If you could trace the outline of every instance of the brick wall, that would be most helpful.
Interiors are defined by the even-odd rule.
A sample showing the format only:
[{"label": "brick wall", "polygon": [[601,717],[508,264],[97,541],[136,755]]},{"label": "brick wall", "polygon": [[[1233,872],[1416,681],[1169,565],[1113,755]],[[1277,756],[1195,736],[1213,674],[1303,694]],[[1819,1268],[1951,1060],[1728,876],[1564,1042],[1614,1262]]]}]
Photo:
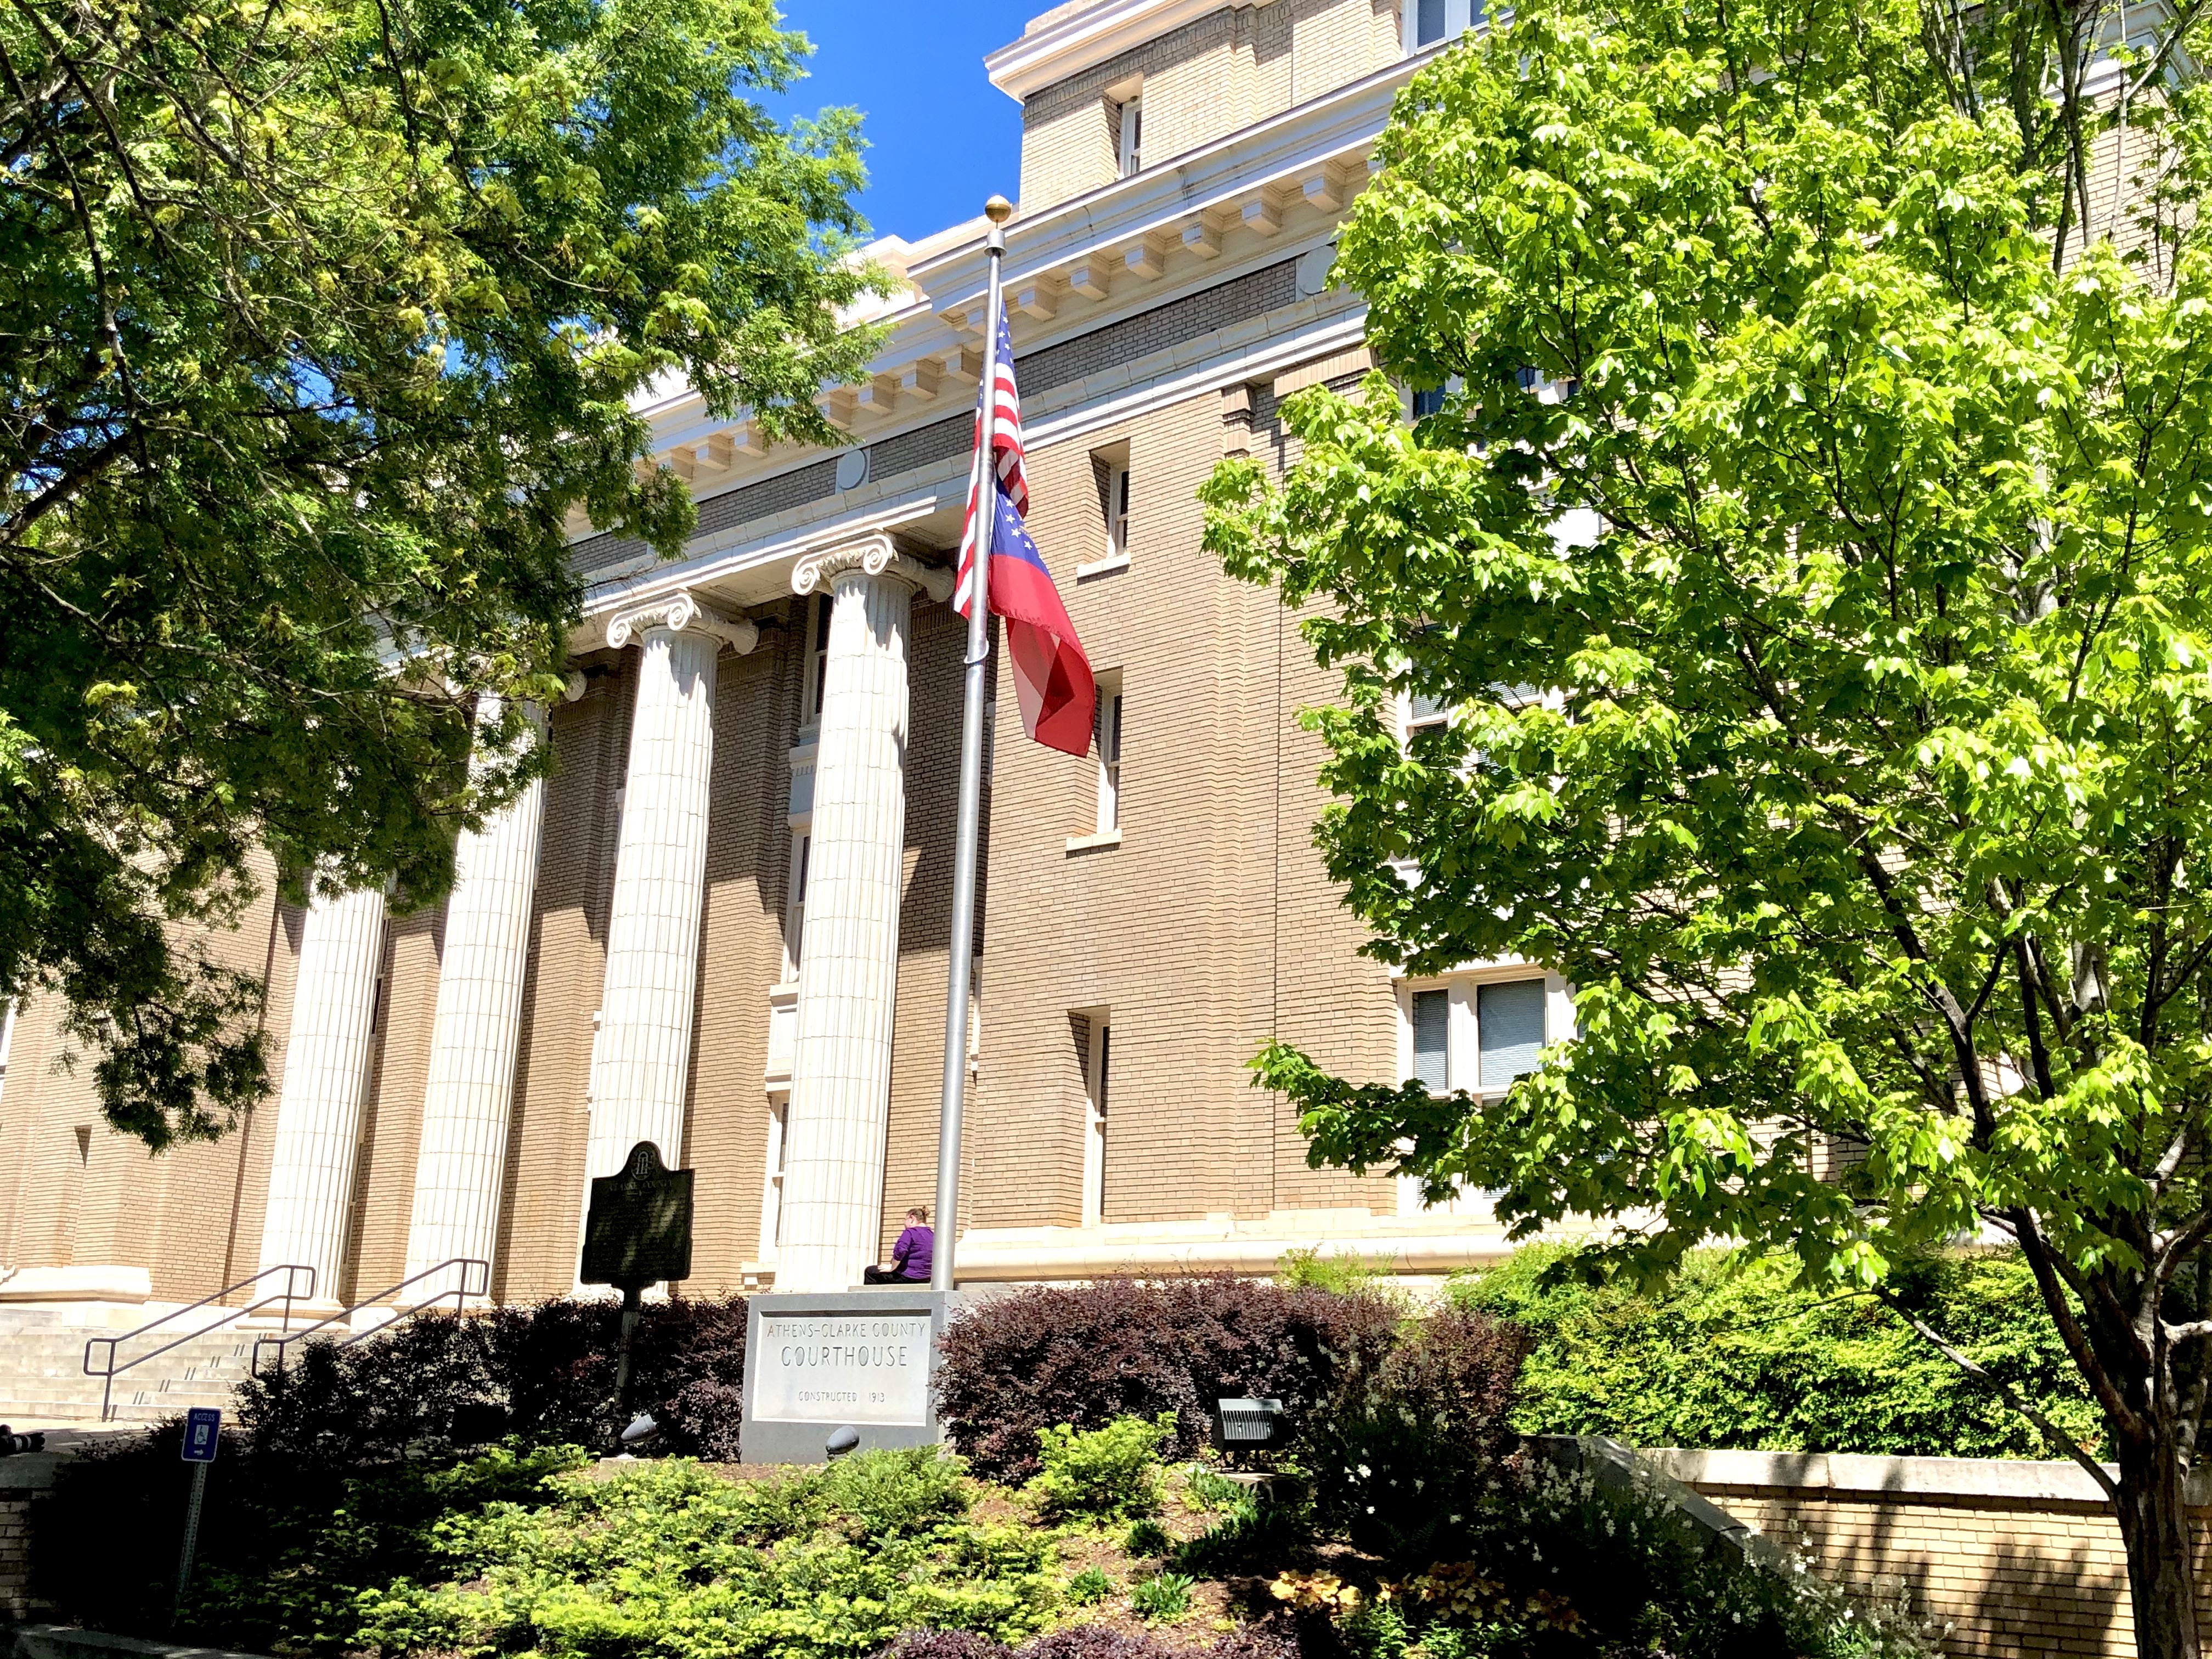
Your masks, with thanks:
[{"label": "brick wall", "polygon": [[1140,78],[1144,101],[1144,157],[1148,168],[1346,84],[1396,60],[1401,36],[1397,0],[1278,0],[1267,6],[1228,5],[1032,94],[1024,103],[1020,206],[1032,215],[1113,180],[1118,174],[1118,118],[1107,90]]},{"label": "brick wall", "polygon": [[[1073,1225],[1079,1219],[1085,1096],[1072,1012],[1109,1008],[1112,1034],[1104,1214],[1109,1222],[1260,1216],[1277,1209],[1364,1204],[1386,1212],[1395,1207],[1389,1182],[1308,1171],[1288,1109],[1249,1086],[1245,1062],[1272,1031],[1363,1075],[1387,1075],[1395,1058],[1388,976],[1354,954],[1360,935],[1322,873],[1310,834],[1320,810],[1317,739],[1295,728],[1295,710],[1332,690],[1271,593],[1228,579],[1201,546],[1202,514],[1194,493],[1223,451],[1221,399],[1211,392],[1074,442],[1030,452],[1031,526],[1096,667],[1122,673],[1121,843],[1070,853],[1066,842],[1092,830],[1096,764],[1047,750],[1024,738],[1009,678],[998,695],[994,866],[986,927],[984,1056],[970,1131],[969,1225]],[[1132,477],[1128,568],[1076,582],[1073,567],[1101,555],[1103,530],[1091,456],[1127,447]]]},{"label": "brick wall", "polygon": [[275,1089],[282,1084],[283,1039],[289,1020],[299,933],[297,912],[277,905],[270,891],[273,872],[264,860],[252,872],[264,890],[232,929],[210,933],[179,929],[180,943],[203,945],[220,965],[260,975],[265,961],[272,969],[264,1020],[270,1033],[271,1091],[267,1103],[223,1139],[179,1145],[154,1158],[139,1140],[106,1128],[92,1083],[92,1057],[76,1053],[59,1030],[62,1005],[47,994],[27,998],[15,1030],[0,1119],[0,1266],[14,1268],[126,1263],[149,1266],[156,1299],[194,1300],[253,1270],[258,1255]]},{"label": "brick wall", "polygon": [[[1643,1455],[1785,1550],[1804,1552],[1813,1570],[1886,1606],[1903,1605],[1914,1617],[1952,1626],[1941,1644],[1943,1653],[1986,1659],[2132,1659],[2135,1650],[2124,1552],[2109,1507],[2085,1473],[2069,1463],[1668,1450]],[[2212,1506],[2194,1510],[2200,1622],[2212,1628]]]}]

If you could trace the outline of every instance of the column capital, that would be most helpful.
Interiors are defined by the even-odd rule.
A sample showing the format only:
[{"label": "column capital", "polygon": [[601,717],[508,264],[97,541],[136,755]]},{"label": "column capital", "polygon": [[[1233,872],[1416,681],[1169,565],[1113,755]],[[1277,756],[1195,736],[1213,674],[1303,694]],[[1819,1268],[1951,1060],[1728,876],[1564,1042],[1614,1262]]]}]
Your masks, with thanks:
[{"label": "column capital", "polygon": [[691,631],[714,636],[729,645],[740,655],[748,653],[758,644],[758,628],[750,620],[728,618],[687,589],[680,589],[614,614],[607,623],[605,635],[608,646],[617,650],[628,646],[640,631],[659,627],[673,632]]},{"label": "column capital", "polygon": [[943,567],[927,564],[902,552],[890,534],[877,532],[803,556],[793,569],[793,590],[802,596],[826,585],[834,575],[855,568],[871,577],[891,576],[940,603],[949,599],[953,589],[953,572]]}]

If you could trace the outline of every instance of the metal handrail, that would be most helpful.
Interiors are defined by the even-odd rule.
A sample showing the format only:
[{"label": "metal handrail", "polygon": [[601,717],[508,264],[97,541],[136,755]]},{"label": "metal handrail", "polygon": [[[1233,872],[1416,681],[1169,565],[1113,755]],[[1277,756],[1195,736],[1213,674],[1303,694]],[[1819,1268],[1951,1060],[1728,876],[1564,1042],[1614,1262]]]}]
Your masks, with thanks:
[{"label": "metal handrail", "polygon": [[[378,1304],[413,1285],[458,1267],[460,1270],[459,1285],[395,1311],[391,1319],[334,1342],[332,1347],[344,1347],[378,1333],[453,1296],[457,1314],[470,1297],[487,1297],[490,1267],[487,1261],[473,1258],[452,1258],[436,1264],[295,1333],[287,1328],[282,1335],[257,1338],[249,1366],[251,1375],[261,1375],[263,1349],[275,1349],[276,1373],[281,1376],[289,1345],[349,1319],[362,1309]],[[471,1288],[471,1268],[477,1281]]]},{"label": "metal handrail", "polygon": [[[112,1388],[115,1376],[279,1302],[284,1305],[284,1322],[289,1328],[294,1300],[313,1297],[317,1283],[317,1269],[307,1264],[281,1264],[262,1268],[258,1273],[137,1328],[115,1336],[96,1336],[87,1340],[82,1367],[83,1375],[104,1377],[100,1420],[106,1421],[112,1410]],[[284,1291],[227,1311],[220,1318],[121,1364],[115,1363],[118,1345],[144,1334],[281,1273],[286,1275]],[[106,1369],[95,1370],[93,1360],[94,1347],[104,1343],[108,1349]],[[296,1274],[307,1274],[306,1288],[299,1288]]]}]

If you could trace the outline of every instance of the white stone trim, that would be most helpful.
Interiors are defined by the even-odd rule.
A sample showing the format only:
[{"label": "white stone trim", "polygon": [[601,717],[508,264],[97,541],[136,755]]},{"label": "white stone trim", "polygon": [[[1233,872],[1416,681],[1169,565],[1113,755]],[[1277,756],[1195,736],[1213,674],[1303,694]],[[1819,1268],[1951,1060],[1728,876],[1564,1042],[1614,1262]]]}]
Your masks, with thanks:
[{"label": "white stone trim", "polygon": [[607,647],[620,651],[647,629],[661,628],[678,634],[690,630],[718,639],[741,655],[748,654],[758,645],[759,629],[750,620],[728,618],[683,586],[672,591],[617,611],[606,623],[605,637]]},{"label": "white stone trim", "polygon": [[1350,1256],[1382,1272],[1437,1275],[1463,1268],[1493,1265],[1510,1255],[1516,1247],[1497,1224],[1473,1221],[1457,1225],[1438,1218],[1417,1226],[1359,1210],[1276,1214],[1243,1222],[1220,1216],[1200,1221],[1108,1224],[1097,1226],[1021,1229],[969,1228],[961,1232],[956,1255],[963,1283],[1089,1279],[1111,1275],[1200,1273],[1272,1273],[1287,1251],[1318,1248],[1327,1255]]},{"label": "white stone trim", "polygon": [[380,887],[313,897],[305,918],[277,1106],[259,1267],[301,1264],[315,1269],[317,1301],[333,1304],[340,1296],[386,930],[386,898]]},{"label": "white stone trim", "polygon": [[[965,500],[969,459],[964,453],[933,466],[899,475],[897,484],[879,486],[885,495],[834,518],[820,519],[818,502],[697,540],[684,563],[655,568],[651,575],[616,578],[585,600],[585,623],[572,638],[572,649],[597,649],[605,636],[605,618],[620,611],[665,602],[667,590],[757,580],[782,564],[912,524]],[[1258,337],[1252,344],[1215,352],[1186,372],[1153,375],[1138,363],[1115,365],[1110,374],[1127,383],[1042,419],[1025,420],[1024,446],[1034,453],[1228,385],[1270,379],[1291,367],[1358,343],[1364,331],[1365,306],[1325,311],[1321,299],[1296,301],[1316,318],[1309,326],[1269,339],[1257,319],[1231,331],[1231,340]]]},{"label": "white stone trim", "polygon": [[[456,842],[453,886],[447,905],[405,1266],[409,1279],[454,1258],[494,1262],[506,1166],[512,1102],[542,830],[544,782],[533,779],[511,803]],[[487,696],[477,709],[479,728],[498,718],[498,699]],[[418,1286],[417,1300],[442,1287]],[[543,726],[533,711],[533,734]]]},{"label": "white stone trim", "polygon": [[825,550],[802,562],[793,580],[801,593],[826,580],[834,592],[811,805],[811,846],[784,1150],[783,1231],[775,1263],[779,1289],[840,1291],[857,1283],[878,1248],[905,872],[906,758],[908,748],[908,665],[913,595],[928,586],[933,568],[902,556],[886,534]]},{"label": "white stone trim", "polygon": [[[1824,1492],[1838,1498],[1995,1498],[2022,1502],[2065,1502],[2106,1505],[2106,1496],[2085,1470],[2070,1462],[1870,1455],[1730,1449],[1710,1450],[1668,1448],[1638,1450],[1637,1456],[1675,1480],[1696,1487],[1778,1488]],[[2202,1491],[2191,1492],[2191,1502],[2204,1502]],[[2101,1466],[2117,1480],[2117,1465]]]},{"label": "white stone trim", "polygon": [[792,579],[793,592],[804,597],[820,586],[827,587],[831,578],[847,570],[858,569],[870,578],[893,578],[941,604],[950,599],[954,586],[954,574],[944,567],[927,564],[900,552],[890,535],[878,532],[805,555],[794,568]]}]

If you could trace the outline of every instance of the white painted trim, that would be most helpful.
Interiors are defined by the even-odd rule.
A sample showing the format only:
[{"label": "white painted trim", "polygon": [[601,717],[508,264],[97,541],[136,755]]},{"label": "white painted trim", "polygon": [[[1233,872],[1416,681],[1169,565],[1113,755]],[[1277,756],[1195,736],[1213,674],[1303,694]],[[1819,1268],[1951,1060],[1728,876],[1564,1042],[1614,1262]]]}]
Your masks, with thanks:
[{"label": "white painted trim", "polygon": [[[1638,1451],[1637,1456],[1677,1480],[1697,1488],[1791,1488],[1875,1498],[1984,1498],[2014,1501],[2081,1503],[2105,1506],[2106,1499],[2086,1470],[2071,1462],[1667,1448]],[[2189,1501],[2203,1504],[2208,1495],[2198,1482]],[[2118,1479],[2118,1466],[2106,1464],[2106,1472]]]},{"label": "white painted trim", "polygon": [[1065,844],[1065,852],[1071,854],[1094,849],[1118,847],[1123,839],[1121,830],[1118,826],[1112,830],[1089,835],[1067,838]]},{"label": "white painted trim", "polygon": [[1077,563],[1073,575],[1079,581],[1129,568],[1130,560],[1126,551],[1119,551],[1094,561]]},{"label": "white painted trim", "polygon": [[[703,588],[782,569],[814,550],[874,532],[896,529],[964,500],[969,459],[964,454],[900,477],[900,490],[839,517],[809,522],[799,517],[805,508],[698,539],[684,562],[611,580],[586,592],[581,625],[571,635],[571,650],[580,654],[599,647],[606,613],[686,586]],[[1291,366],[1363,337],[1366,307],[1356,303],[1304,329],[1241,351],[1232,348],[1181,375],[1149,377],[1138,362],[1115,366],[1138,381],[1130,389],[1025,425],[1025,446],[1032,452],[1088,436],[1091,433],[1225,386],[1268,378]],[[1296,301],[1294,306],[1318,309],[1322,300]],[[763,586],[780,594],[787,585],[779,580]],[[1256,325],[1282,316],[1279,311],[1253,320]]]}]

